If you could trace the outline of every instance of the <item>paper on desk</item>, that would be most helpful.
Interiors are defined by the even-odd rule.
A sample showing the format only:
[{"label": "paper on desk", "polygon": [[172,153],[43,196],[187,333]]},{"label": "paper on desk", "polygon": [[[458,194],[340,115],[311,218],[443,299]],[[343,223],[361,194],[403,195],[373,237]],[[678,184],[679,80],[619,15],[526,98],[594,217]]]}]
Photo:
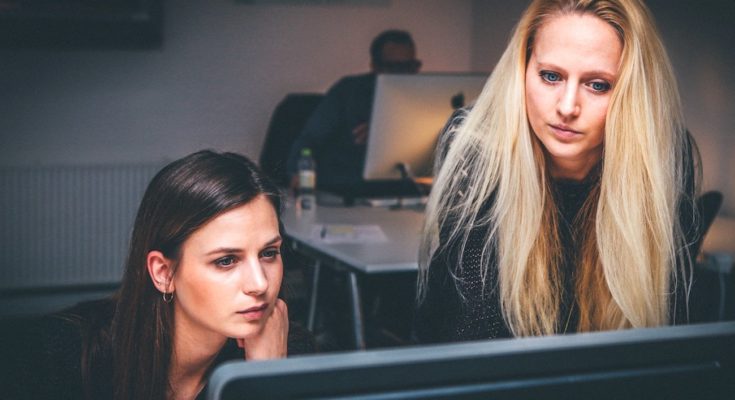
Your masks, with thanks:
[{"label": "paper on desk", "polygon": [[312,239],[320,241],[327,244],[350,243],[379,243],[388,241],[387,237],[379,225],[360,225],[338,224],[327,224],[323,225],[317,225],[312,227],[311,235]]}]

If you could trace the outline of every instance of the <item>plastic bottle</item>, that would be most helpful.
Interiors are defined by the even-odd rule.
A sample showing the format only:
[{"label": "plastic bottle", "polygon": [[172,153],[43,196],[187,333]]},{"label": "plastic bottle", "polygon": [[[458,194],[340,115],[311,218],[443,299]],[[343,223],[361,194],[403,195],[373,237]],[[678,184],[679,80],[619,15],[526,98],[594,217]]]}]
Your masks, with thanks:
[{"label": "plastic bottle", "polygon": [[316,194],[315,190],[316,182],[316,164],[310,148],[305,148],[301,150],[301,154],[297,164],[299,181],[298,188],[297,205],[303,213],[308,213],[316,211]]}]

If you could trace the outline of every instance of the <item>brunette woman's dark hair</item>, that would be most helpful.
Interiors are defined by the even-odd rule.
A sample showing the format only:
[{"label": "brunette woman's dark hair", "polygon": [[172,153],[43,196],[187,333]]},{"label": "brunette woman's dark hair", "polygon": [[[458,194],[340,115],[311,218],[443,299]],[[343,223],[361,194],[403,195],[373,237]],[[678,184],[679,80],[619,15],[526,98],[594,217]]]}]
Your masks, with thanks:
[{"label": "brunette woman's dark hair", "polygon": [[[206,150],[189,155],[166,166],[152,179],[144,195],[136,218],[121,286],[114,297],[116,305],[108,339],[111,345],[113,399],[164,399],[169,388],[168,375],[172,349],[173,321],[173,303],[164,302],[161,293],[153,284],[146,267],[147,254],[153,250],[161,251],[166,257],[174,261],[174,274],[181,255],[181,246],[193,232],[220,214],[251,201],[258,196],[264,196],[272,203],[280,222],[281,199],[278,188],[246,157],[233,153],[220,153]],[[83,362],[83,376],[94,377],[94,359]],[[94,382],[85,382],[85,386],[94,385]]]}]

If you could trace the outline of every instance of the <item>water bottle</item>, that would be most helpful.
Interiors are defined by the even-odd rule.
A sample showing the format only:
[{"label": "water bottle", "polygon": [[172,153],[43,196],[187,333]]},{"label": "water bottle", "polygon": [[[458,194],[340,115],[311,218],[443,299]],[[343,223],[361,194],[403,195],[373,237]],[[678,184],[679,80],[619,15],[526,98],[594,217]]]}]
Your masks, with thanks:
[{"label": "water bottle", "polygon": [[298,189],[297,204],[299,209],[303,212],[307,213],[315,211],[316,207],[316,195],[315,191],[316,179],[316,166],[315,161],[309,148],[303,148],[297,164],[298,172]]}]

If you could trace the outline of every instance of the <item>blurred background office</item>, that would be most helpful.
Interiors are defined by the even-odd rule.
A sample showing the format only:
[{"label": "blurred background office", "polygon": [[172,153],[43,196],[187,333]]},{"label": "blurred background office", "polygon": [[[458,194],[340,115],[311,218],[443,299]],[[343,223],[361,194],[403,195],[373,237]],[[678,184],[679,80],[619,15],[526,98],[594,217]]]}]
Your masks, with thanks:
[{"label": "blurred background office", "polygon": [[[337,77],[369,70],[368,42],[382,30],[396,27],[410,31],[419,47],[424,72],[491,71],[527,1],[507,0],[177,0],[162,0],[163,21],[160,44],[147,49],[93,48],[29,48],[22,45],[0,48],[0,275],[0,315],[45,310],[57,299],[35,304],[23,292],[40,299],[38,289],[59,286],[78,287],[91,283],[109,292],[121,274],[132,217],[148,178],[163,163],[202,148],[238,151],[257,161],[273,109],[289,92],[324,92]],[[735,38],[735,1],[648,0],[664,38],[678,76],[688,125],[700,147],[704,168],[704,188],[722,191],[725,201],[705,243],[705,251],[735,254],[735,134],[735,54],[731,49]],[[100,189],[107,198],[92,201],[99,209],[81,203],[76,185]],[[90,228],[83,232],[53,226],[64,217]],[[121,207],[119,221],[100,223],[95,215],[110,216],[109,203]],[[42,185],[59,181],[70,188],[67,198]],[[18,204],[30,195],[36,205]],[[51,203],[58,206],[24,215]],[[124,176],[125,167],[134,172]]]}]

